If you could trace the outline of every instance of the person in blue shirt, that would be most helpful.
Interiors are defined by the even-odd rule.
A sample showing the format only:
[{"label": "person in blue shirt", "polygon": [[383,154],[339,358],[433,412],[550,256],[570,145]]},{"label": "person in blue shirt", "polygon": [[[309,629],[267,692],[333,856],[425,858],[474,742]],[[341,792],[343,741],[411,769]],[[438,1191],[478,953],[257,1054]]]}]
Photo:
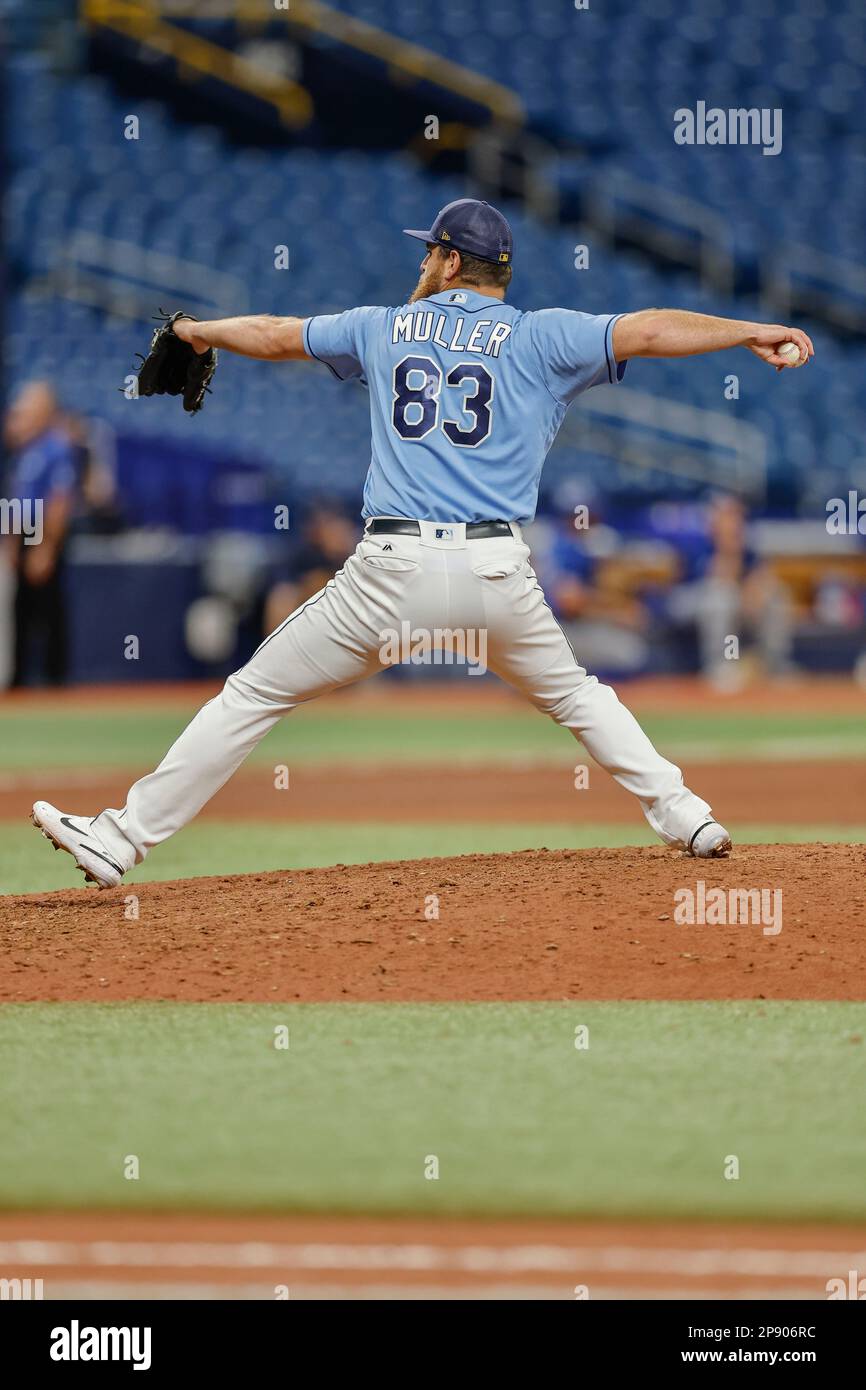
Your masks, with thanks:
[{"label": "person in blue shirt", "polygon": [[75,450],[61,424],[57,400],[49,384],[37,381],[25,384],[12,400],[5,423],[5,438],[13,462],[5,484],[6,554],[16,576],[14,615],[15,625],[13,687],[33,679],[53,685],[63,684],[67,671],[67,622],[63,586],[63,560],[77,483]]},{"label": "person in blue shirt", "polygon": [[319,360],[341,381],[358,379],[369,391],[372,449],[363,502],[364,537],[338,573],[280,624],[179,738],[158,768],[131,787],[125,807],[79,822],[43,801],[34,804],[34,822],[100,886],[117,885],[128,868],[193,817],[282,715],[306,701],[394,664],[446,648],[466,659],[472,672],[490,668],[581,741],[591,756],[637,798],[650,824],[665,842],[699,857],[726,855],[732,842],[705,802],[684,786],[681,771],[661,756],[613,691],[583,669],[551,611],[531,565],[520,527],[534,515],[542,466],[570,403],[584,390],[619,383],[631,357],[669,357],[744,346],[780,371],[794,364],[777,349],[793,341],[804,363],[814,351],[807,335],[796,329],[661,309],[594,315],[564,308],[525,312],[504,302],[512,271],[513,243],[507,219],[485,202],[462,198],[442,209],[429,229],[407,231],[426,246],[419,281],[406,303],[395,307],[369,306],[303,320],[262,315],[207,322],[179,318],[173,330],[200,354],[213,346],[271,361]]},{"label": "person in blue shirt", "polygon": [[640,596],[609,576],[622,566],[622,541],[617,532],[603,521],[596,501],[590,502],[587,524],[557,503],[530,527],[530,537],[536,569],[550,606],[575,651],[579,651],[583,662],[610,673],[633,674],[645,668],[649,655],[649,615]]}]

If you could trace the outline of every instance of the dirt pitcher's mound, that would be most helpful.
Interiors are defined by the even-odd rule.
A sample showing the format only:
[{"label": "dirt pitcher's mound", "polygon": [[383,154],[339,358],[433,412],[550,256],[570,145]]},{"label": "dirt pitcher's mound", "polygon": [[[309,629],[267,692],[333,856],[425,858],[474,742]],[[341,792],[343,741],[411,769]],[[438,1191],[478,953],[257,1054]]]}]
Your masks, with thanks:
[{"label": "dirt pitcher's mound", "polygon": [[796,998],[866,999],[865,846],[812,844],[739,847],[728,861],[696,861],[661,847],[479,855],[127,886],[104,893],[88,890],[0,899],[0,999],[10,1001],[154,998],[197,1001],[456,1000]]}]

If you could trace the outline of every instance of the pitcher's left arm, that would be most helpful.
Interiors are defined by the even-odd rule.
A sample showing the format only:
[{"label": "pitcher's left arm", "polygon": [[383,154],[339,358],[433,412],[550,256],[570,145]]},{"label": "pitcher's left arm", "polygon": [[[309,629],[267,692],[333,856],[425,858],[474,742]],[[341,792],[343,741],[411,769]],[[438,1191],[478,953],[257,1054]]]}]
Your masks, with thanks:
[{"label": "pitcher's left arm", "polygon": [[303,337],[304,318],[265,315],[250,315],[211,321],[200,321],[189,318],[179,319],[174,325],[173,331],[177,337],[191,345],[196,353],[202,354],[210,348],[223,349],[257,359],[279,361],[307,359],[309,355],[304,348]]}]

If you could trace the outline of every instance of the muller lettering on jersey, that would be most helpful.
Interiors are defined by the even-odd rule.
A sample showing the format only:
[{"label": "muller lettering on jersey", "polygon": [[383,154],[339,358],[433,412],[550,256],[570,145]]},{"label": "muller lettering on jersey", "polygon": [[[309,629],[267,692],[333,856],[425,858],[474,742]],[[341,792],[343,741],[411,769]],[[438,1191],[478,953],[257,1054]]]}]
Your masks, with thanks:
[{"label": "muller lettering on jersey", "polygon": [[392,343],[431,343],[447,351],[458,353],[472,352],[493,357],[499,356],[502,345],[511,333],[512,324],[504,320],[478,319],[459,316],[453,324],[447,314],[431,310],[415,309],[395,316],[392,333]]}]

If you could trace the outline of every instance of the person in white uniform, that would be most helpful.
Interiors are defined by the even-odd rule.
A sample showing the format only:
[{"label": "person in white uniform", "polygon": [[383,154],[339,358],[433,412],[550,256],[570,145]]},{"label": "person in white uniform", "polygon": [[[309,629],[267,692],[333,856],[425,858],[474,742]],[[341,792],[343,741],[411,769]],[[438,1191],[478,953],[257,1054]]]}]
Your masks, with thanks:
[{"label": "person in white uniform", "polygon": [[[193,818],[280,718],[297,706],[381,670],[390,633],[428,631],[447,643],[481,635],[487,666],[580,740],[590,755],[634,796],[660,839],[699,858],[728,855],[732,841],[705,801],[685,787],[680,769],[661,756],[614,692],[583,669],[545,600],[520,530],[534,516],[541,470],[570,402],[586,389],[621,381],[629,358],[684,356],[746,346],[774,368],[798,365],[814,352],[808,336],[798,330],[666,309],[596,316],[561,308],[524,313],[504,302],[512,271],[512,235],[504,215],[486,203],[463,198],[442,209],[429,230],[407,232],[427,245],[420,278],[409,302],[398,307],[365,307],[304,320],[263,315],[204,322],[181,318],[173,330],[200,353],[213,346],[268,361],[319,359],[341,380],[360,379],[369,390],[373,452],[364,492],[362,541],[333,579],[278,626],[217,696],[202,708],[153,772],[132,785],[125,806],[90,817],[67,814],[41,800],[33,806],[33,822],[101,887],[115,886],[129,869]],[[796,364],[776,350],[791,341],[801,350]]]}]

